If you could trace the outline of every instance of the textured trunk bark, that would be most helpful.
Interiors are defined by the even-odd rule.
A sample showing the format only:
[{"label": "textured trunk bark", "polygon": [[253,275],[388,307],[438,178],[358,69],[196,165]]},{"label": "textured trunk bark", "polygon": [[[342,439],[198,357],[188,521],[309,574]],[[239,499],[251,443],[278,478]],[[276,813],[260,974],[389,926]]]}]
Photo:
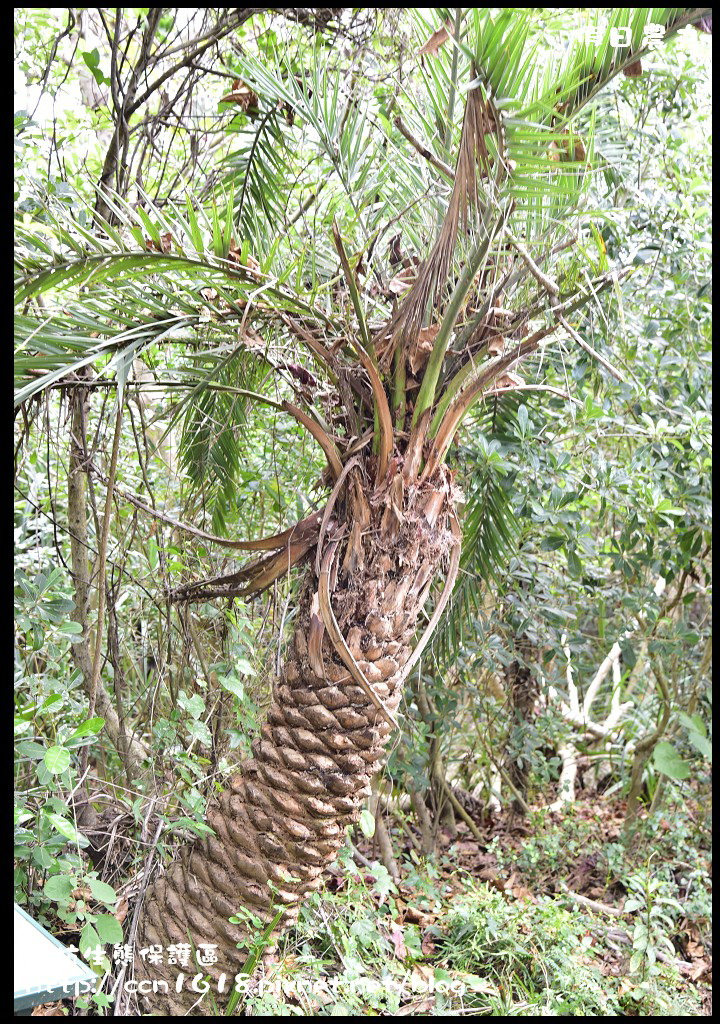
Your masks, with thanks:
[{"label": "textured trunk bark", "polygon": [[[295,922],[302,897],[321,886],[323,873],[345,840],[345,827],[357,819],[392,727],[347,666],[348,657],[321,619],[322,589],[315,574],[310,573],[301,593],[297,625],[282,675],[274,685],[272,702],[251,759],[245,762],[207,818],[216,836],[184,848],[169,869],[149,889],[141,913],[135,949],[160,945],[165,963],[155,966],[136,958],[136,979],[166,981],[170,990],[145,997],[145,1010],[166,1015],[212,1015],[210,999],[188,989],[192,977],[201,972],[212,977],[215,1003],[221,1008],[246,955],[236,947],[248,939],[247,928],[227,921],[242,907],[269,923],[282,908],[281,929]],[[458,537],[451,532],[452,486],[444,470],[432,483],[405,487],[398,470],[387,486],[370,494],[359,466],[348,474],[346,493],[321,533],[323,571],[329,575],[332,610],[342,636],[366,681],[392,717],[401,699],[402,670],[409,659],[419,613],[428,596],[432,581]],[[216,945],[218,962],[203,968],[168,965],[168,946]],[[223,972],[227,977],[225,991],[218,994],[217,983]],[[179,971],[184,973],[184,989],[177,993]]]}]

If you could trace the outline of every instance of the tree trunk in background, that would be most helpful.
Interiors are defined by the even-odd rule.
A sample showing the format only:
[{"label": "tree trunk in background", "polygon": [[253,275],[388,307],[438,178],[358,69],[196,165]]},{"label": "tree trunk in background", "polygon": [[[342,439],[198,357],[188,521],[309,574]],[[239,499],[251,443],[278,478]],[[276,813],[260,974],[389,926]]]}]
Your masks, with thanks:
[{"label": "tree trunk in background", "polygon": [[[525,740],[534,712],[535,704],[539,695],[539,684],[526,662],[533,649],[526,635],[521,635],[517,643],[518,652],[523,660],[515,660],[505,669],[506,691],[510,700],[515,722],[510,741],[510,745],[520,757],[520,761],[515,757],[509,760],[507,770],[509,779],[524,801],[527,801],[528,785],[530,766],[528,759],[524,752]],[[516,797],[512,802],[512,809],[515,814],[524,815],[526,809]]]},{"label": "tree trunk in background", "polygon": [[[216,944],[218,963],[206,968],[185,967],[185,991],[175,994],[179,968],[165,964],[154,967],[135,957],[136,978],[166,980],[171,991],[144,998],[145,1010],[166,1015],[213,1015],[209,998],[186,989],[198,972],[211,976],[217,1007],[222,1007],[248,952],[236,949],[249,938],[248,927],[227,922],[243,907],[267,923],[283,908],[279,929],[295,922],[302,898],[322,885],[323,872],[345,841],[345,827],[357,820],[392,728],[342,662],[318,614],[317,580],[311,573],[301,593],[296,627],[282,675],[275,684],[266,721],[252,747],[254,756],[243,764],[207,818],[216,835],[182,849],[172,866],[148,889],[139,921],[136,949],[160,944],[164,954],[170,944]],[[371,493],[357,468],[348,477],[348,500],[329,521],[324,552],[334,551],[329,570],[332,606],[340,631],[364,675],[389,712],[395,713],[401,698],[400,672],[410,657],[419,612],[426,601],[432,581],[454,542],[449,526],[451,484],[445,472],[430,484],[405,489],[399,471],[383,489]],[[228,976],[224,996],[215,987],[222,972]]]},{"label": "tree trunk in background", "polygon": [[[70,617],[83,628],[82,640],[72,645],[72,655],[75,665],[81,672],[84,690],[90,696],[92,689],[92,656],[90,647],[91,627],[89,614],[92,583],[89,553],[86,488],[87,484],[86,423],[88,391],[82,387],[71,388],[71,439],[68,475],[68,523],[75,608]],[[101,680],[97,681],[95,712],[105,720],[104,729],[121,757],[128,778],[133,778],[148,754],[138,738],[128,738],[110,696]]]}]

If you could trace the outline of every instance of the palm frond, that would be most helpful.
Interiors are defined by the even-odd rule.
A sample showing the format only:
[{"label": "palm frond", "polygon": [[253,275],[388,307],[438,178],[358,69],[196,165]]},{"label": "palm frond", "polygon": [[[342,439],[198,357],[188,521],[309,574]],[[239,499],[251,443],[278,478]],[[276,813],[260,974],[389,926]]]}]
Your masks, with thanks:
[{"label": "palm frond", "polygon": [[[343,189],[352,211],[359,222],[369,193],[377,187],[376,173],[381,163],[376,160],[379,139],[368,118],[367,105],[353,94],[353,71],[328,70],[324,65],[322,55],[314,52],[309,67],[293,68],[286,55],[277,53],[272,64],[244,55],[237,59],[236,65],[245,82],[267,102],[286,112],[286,122],[282,127],[284,147],[291,146],[296,157],[306,154],[309,160],[317,161],[321,156]],[[271,189],[276,175],[272,164],[261,169],[266,180],[262,187],[266,192]]]},{"label": "palm frond", "polygon": [[450,602],[433,641],[433,655],[439,665],[448,665],[454,661],[464,643],[471,640],[467,632],[474,619],[480,614],[485,588],[501,581],[519,540],[520,527],[513,509],[512,469],[500,452],[513,442],[519,395],[507,394],[496,398],[481,406],[468,437],[467,445],[457,454],[463,466],[465,503],[462,514],[463,544],[459,576]]},{"label": "palm frond", "polygon": [[276,231],[283,223],[294,176],[286,139],[288,125],[283,114],[275,102],[266,102],[250,123],[242,114],[238,119],[241,123],[231,125],[230,130],[239,142],[223,160],[223,187],[234,190],[234,224],[240,238],[258,241],[265,233],[261,231],[257,218],[262,214],[271,230],[265,237],[271,237],[273,227]]},{"label": "palm frond", "polygon": [[214,352],[205,352],[192,360],[192,366],[181,370],[181,378],[192,386],[192,399],[185,402],[180,443],[180,457],[194,493],[198,496],[204,509],[211,514],[212,527],[215,532],[225,532],[225,513],[238,489],[238,474],[243,464],[243,446],[250,447],[249,424],[249,393],[259,391],[267,370],[261,361],[249,355],[246,350],[237,349],[230,359],[222,359]]},{"label": "palm frond", "polygon": [[193,209],[135,210],[118,197],[106,200],[123,219],[121,229],[108,227],[106,238],[90,233],[77,220],[69,221],[66,212],[48,208],[45,223],[32,229],[18,227],[16,303],[23,308],[16,318],[16,403],[22,403],[67,375],[99,360],[112,372],[120,352],[136,354],[154,342],[187,341],[203,334],[228,337],[257,351],[248,331],[256,316],[304,315],[312,324],[333,324],[326,312],[258,268],[242,249],[233,249],[232,203],[222,213],[213,205],[209,216]]}]

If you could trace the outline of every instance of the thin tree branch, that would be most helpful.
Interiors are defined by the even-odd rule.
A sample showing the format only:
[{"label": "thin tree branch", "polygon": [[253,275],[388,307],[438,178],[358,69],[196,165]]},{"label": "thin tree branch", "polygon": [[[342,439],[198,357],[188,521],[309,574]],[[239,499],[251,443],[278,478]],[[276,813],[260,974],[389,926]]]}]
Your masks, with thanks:
[{"label": "thin tree branch", "polygon": [[[98,555],[97,578],[98,605],[96,634],[90,686],[88,718],[94,718],[100,675],[102,648],[103,624],[105,609],[106,589],[105,585],[106,561],[114,483],[117,470],[119,448],[124,407],[124,395],[118,392],[117,401],[117,408],[111,456],[109,476]],[[80,764],[81,775],[86,769],[89,749],[86,745],[82,750]]]},{"label": "thin tree branch", "polygon": [[416,138],[404,124],[399,115],[395,117],[393,122],[403,136],[416,150],[423,157],[453,182],[456,174],[452,168],[433,154],[421,141]]}]

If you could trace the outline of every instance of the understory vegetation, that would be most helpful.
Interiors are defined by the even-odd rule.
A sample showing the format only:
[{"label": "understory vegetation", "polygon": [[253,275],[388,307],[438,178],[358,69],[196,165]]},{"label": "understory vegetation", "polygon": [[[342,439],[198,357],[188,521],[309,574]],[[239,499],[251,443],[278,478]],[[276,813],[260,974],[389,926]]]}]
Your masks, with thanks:
[{"label": "understory vegetation", "polygon": [[[158,964],[143,916],[186,849],[207,850],[227,839],[208,819],[267,740],[303,637],[316,675],[349,667],[349,682],[377,684],[387,756],[339,827],[319,880],[294,893],[297,919],[281,917],[290,870],[261,877],[270,896],[237,895],[239,993],[218,993],[212,948],[173,953],[198,984],[199,1015],[707,1015],[711,1013],[711,81],[711,18],[708,9],[15,9],[16,392],[14,454],[15,640],[15,902],[95,968],[98,990],[35,1012],[60,1015],[144,1015],[131,979]],[[404,679],[403,635],[378,628],[355,647],[337,605],[375,580],[362,555],[390,519],[401,568],[412,514],[412,459],[418,483],[438,496],[438,553],[427,580],[415,563],[403,586],[421,591],[413,641],[434,630]],[[324,707],[317,726],[294,711],[308,763],[328,730]],[[399,701],[369,668],[392,660]],[[403,590],[402,573],[387,555],[383,593]],[[280,789],[291,769],[273,753]],[[382,494],[382,529],[367,509]],[[328,792],[338,773],[322,761]]]}]

